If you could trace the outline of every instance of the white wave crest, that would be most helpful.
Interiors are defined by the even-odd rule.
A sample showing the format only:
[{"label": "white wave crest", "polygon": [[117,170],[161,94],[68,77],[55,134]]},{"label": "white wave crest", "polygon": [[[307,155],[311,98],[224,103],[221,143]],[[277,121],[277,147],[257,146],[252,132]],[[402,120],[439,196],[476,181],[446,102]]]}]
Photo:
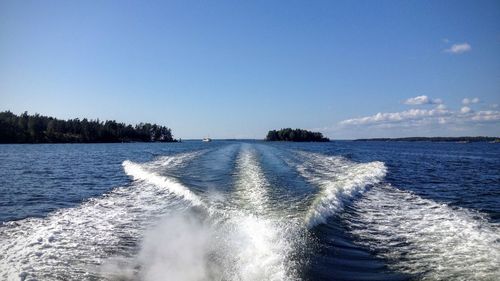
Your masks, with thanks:
[{"label": "white wave crest", "polygon": [[238,280],[248,281],[267,280],[292,280],[296,279],[293,272],[293,267],[288,263],[293,246],[291,241],[294,230],[291,222],[285,223],[272,214],[267,191],[270,187],[260,166],[256,151],[247,147],[243,147],[237,161],[238,177],[236,183],[236,208],[230,211],[230,218],[227,226],[234,229],[230,244],[238,251],[234,257],[236,263]]},{"label": "white wave crest", "polygon": [[125,160],[122,165],[126,174],[130,176],[137,181],[143,181],[157,186],[162,187],[168,190],[174,194],[183,198],[189,201],[195,206],[199,206],[203,205],[203,204],[199,197],[192,192],[186,187],[174,180],[166,177],[161,176],[154,172],[148,171],[139,164],[128,160]]},{"label": "white wave crest", "polygon": [[297,167],[298,171],[309,181],[320,188],[320,192],[312,204],[306,216],[306,225],[310,228],[322,223],[326,223],[326,219],[342,209],[344,204],[344,200],[351,198],[356,194],[364,191],[366,187],[380,182],[385,176],[387,170],[383,162],[378,161],[367,163],[354,163],[342,157],[328,156],[313,153],[299,152],[299,153],[305,161]]},{"label": "white wave crest", "polygon": [[[0,280],[95,280],[101,277],[99,268],[103,260],[109,257],[109,253],[124,254],[132,250],[133,240],[137,240],[150,222],[173,209],[184,208],[184,201],[174,200],[171,194],[162,188],[151,185],[142,185],[116,188],[111,192],[101,197],[91,199],[78,207],[58,210],[45,218],[31,218],[7,223],[0,228]],[[128,240],[129,244],[119,245],[123,239]]]},{"label": "white wave crest", "polygon": [[368,192],[357,202],[352,207],[356,211],[353,216],[347,218],[351,232],[359,238],[359,243],[377,251],[380,256],[390,261],[390,266],[396,270],[411,274],[422,275],[422,280],[500,280],[500,228],[496,225],[490,223],[479,213],[463,209],[450,207],[389,186],[375,188]]},{"label": "white wave crest", "polygon": [[[220,204],[215,208],[210,200],[205,209],[212,210],[204,220],[197,219],[197,212],[188,212],[181,216],[167,217],[154,228],[148,231],[142,243],[139,255],[124,268],[118,265],[108,266],[107,271],[126,280],[140,279],[150,281],[164,280],[165,276],[179,281],[210,280],[257,281],[285,281],[297,279],[289,256],[293,248],[291,239],[298,239],[294,233],[298,224],[290,221],[283,221],[271,215],[268,206],[267,189],[269,185],[260,167],[255,151],[244,145],[238,157],[236,169],[236,183],[233,201]],[[137,264],[141,269],[137,272],[133,271]]]},{"label": "white wave crest", "polygon": [[[109,258],[110,253],[117,255],[125,254],[130,252],[146,227],[157,218],[173,210],[187,208],[185,201],[177,198],[189,199],[190,205],[200,204],[199,199],[184,191],[181,185],[154,174],[149,173],[138,164],[125,160],[124,169],[139,181],[135,184],[125,187],[119,187],[102,196],[90,199],[77,207],[57,210],[44,218],[29,218],[0,225],[0,280],[95,280],[101,278],[100,268],[103,261]],[[120,245],[124,241],[129,241],[124,245]]]}]

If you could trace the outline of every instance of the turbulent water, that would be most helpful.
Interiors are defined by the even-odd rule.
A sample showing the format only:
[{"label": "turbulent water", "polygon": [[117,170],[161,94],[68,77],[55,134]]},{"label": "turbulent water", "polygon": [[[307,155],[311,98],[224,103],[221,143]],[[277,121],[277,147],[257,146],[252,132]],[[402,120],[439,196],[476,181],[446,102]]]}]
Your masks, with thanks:
[{"label": "turbulent water", "polygon": [[500,146],[496,144],[341,142],[309,144],[221,141],[206,143],[189,141],[183,143],[157,144],[1,145],[0,151],[0,280],[236,280],[240,281],[283,280],[500,280]]}]

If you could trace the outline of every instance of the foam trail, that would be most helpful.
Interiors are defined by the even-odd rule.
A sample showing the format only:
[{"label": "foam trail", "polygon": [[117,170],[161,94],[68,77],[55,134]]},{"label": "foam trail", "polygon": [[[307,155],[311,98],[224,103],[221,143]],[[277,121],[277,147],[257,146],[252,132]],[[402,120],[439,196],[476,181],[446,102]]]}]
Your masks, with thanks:
[{"label": "foam trail", "polygon": [[141,166],[141,165],[128,160],[125,160],[122,165],[126,174],[132,177],[134,180],[147,182],[154,185],[165,188],[174,194],[183,198],[189,201],[195,206],[199,206],[203,205],[202,201],[192,192],[186,187],[174,180],[166,177],[161,176],[154,172],[148,171]]},{"label": "foam trail", "polygon": [[192,160],[208,152],[208,150],[201,150],[199,151],[176,154],[172,156],[171,155],[158,157],[155,161],[148,163],[147,164],[153,167],[157,166],[161,166],[162,170],[170,168],[176,168],[181,167],[187,164]]},{"label": "foam trail", "polygon": [[422,198],[410,192],[402,191],[391,186],[385,186],[372,189],[353,205],[354,214],[345,216],[352,233],[359,238],[359,243],[376,251],[382,257],[388,260],[393,269],[410,274],[421,275],[422,280],[500,280],[500,228],[486,220],[482,214],[458,208],[452,208],[446,205]]},{"label": "foam trail", "polygon": [[320,191],[309,210],[306,216],[306,224],[310,228],[322,223],[326,223],[326,219],[342,209],[344,204],[344,200],[351,198],[356,194],[365,190],[365,187],[378,183],[385,177],[387,169],[383,163],[378,161],[367,163],[355,163],[342,157],[334,156],[326,156],[313,153],[299,152],[299,154],[305,161],[297,167],[299,173],[312,183],[320,187]]},{"label": "foam trail", "polygon": [[266,191],[269,185],[258,163],[256,152],[248,147],[243,147],[237,162],[238,177],[236,184],[236,193],[238,204],[237,209],[232,211],[229,224],[236,228],[232,236],[232,245],[236,245],[237,250],[236,259],[238,280],[247,280],[251,281],[264,280],[291,280],[295,279],[289,264],[288,260],[292,246],[287,236],[293,232],[291,223],[287,226],[270,214],[267,193]]},{"label": "foam trail", "polygon": [[58,210],[45,218],[30,218],[14,222],[9,222],[0,228],[0,279],[5,280],[51,280],[59,278],[65,280],[94,280],[100,276],[98,268],[103,259],[107,258],[110,252],[116,252],[118,248],[126,252],[131,250],[131,245],[120,245],[123,238],[129,240],[138,238],[149,222],[173,209],[183,208],[182,201],[177,200],[162,188],[151,185],[138,185],[140,186],[120,187],[101,197],[89,200],[78,207]]},{"label": "foam trail", "polygon": [[236,181],[238,199],[243,201],[241,205],[248,208],[253,212],[263,215],[266,210],[267,201],[267,189],[269,185],[256,159],[255,151],[251,151],[247,148],[241,152],[237,161],[237,168],[238,172],[237,183]]},{"label": "foam trail", "polygon": [[[185,194],[177,182],[172,184],[160,176],[153,176],[142,169],[140,165],[129,161],[124,163],[128,172],[135,175],[139,180],[126,187],[119,187],[104,195],[96,198],[92,198],[76,207],[58,210],[50,214],[45,218],[30,218],[9,222],[0,227],[0,280],[96,280],[101,278],[100,267],[104,260],[108,259],[111,252],[115,255],[126,255],[131,252],[142,235],[144,230],[151,222],[173,210],[183,210],[200,201],[195,197],[194,199],[187,195],[191,203],[188,207],[185,200],[179,200],[179,196],[171,190],[181,190],[180,194]],[[153,178],[152,182],[146,180]],[[161,183],[156,186],[155,182]]]},{"label": "foam trail", "polygon": [[[268,208],[267,189],[269,185],[259,165],[257,155],[251,147],[243,146],[237,158],[236,167],[234,200],[214,207],[211,202],[207,202],[206,210],[212,210],[209,216],[199,217],[197,213],[188,213],[180,217],[167,217],[146,235],[138,255],[125,270],[119,266],[112,266],[108,271],[122,279],[131,280],[139,279],[149,281],[164,280],[165,276],[181,281],[209,280],[259,281],[264,280],[273,281],[296,280],[295,276],[290,268],[291,264],[288,259],[292,248],[289,238],[294,235],[292,231],[296,225],[289,221],[285,222],[272,216]],[[133,268],[140,268],[139,272],[134,273]],[[162,186],[157,182],[154,186]],[[120,276],[120,272],[127,273]]]}]

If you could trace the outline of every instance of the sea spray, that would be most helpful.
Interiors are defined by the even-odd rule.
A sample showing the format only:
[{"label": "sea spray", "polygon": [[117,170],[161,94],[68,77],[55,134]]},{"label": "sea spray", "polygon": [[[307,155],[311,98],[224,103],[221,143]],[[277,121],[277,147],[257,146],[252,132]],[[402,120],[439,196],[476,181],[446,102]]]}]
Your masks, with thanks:
[{"label": "sea spray", "polygon": [[357,238],[357,243],[375,251],[383,258],[389,261],[389,265],[392,269],[402,272],[421,276],[421,280],[500,280],[500,227],[489,222],[485,216],[478,212],[459,208],[455,208],[423,198],[411,192],[405,191],[387,185],[376,187],[363,195],[353,206],[354,211],[343,216],[352,234]]},{"label": "sea spray", "polygon": [[352,198],[357,194],[365,191],[367,187],[381,182],[386,175],[387,169],[383,163],[378,161],[366,163],[356,163],[339,156],[327,156],[313,153],[299,152],[303,162],[297,165],[297,169],[302,176],[319,188],[319,192],[317,196],[310,207],[305,219],[306,225],[310,228],[322,223],[326,223],[327,218],[341,211],[344,206],[344,201]]},{"label": "sea spray", "polygon": [[233,244],[237,245],[236,261],[239,279],[251,281],[264,280],[296,280],[294,269],[289,261],[292,245],[291,236],[297,230],[293,228],[293,223],[286,223],[272,214],[267,191],[270,187],[261,168],[256,151],[248,146],[242,146],[236,165],[237,174],[234,198],[237,207],[233,210],[229,223],[235,227],[233,239]]},{"label": "sea spray", "polygon": [[188,212],[182,214],[178,214],[164,218],[153,228],[146,232],[138,257],[139,263],[141,266],[140,279],[146,281],[156,281],[165,280],[165,276],[172,280],[184,281],[213,280],[214,276],[220,276],[221,273],[216,272],[216,268],[218,268],[210,258],[211,244],[210,242],[214,240],[214,230],[194,213]]},{"label": "sea spray", "polygon": [[[134,173],[139,179],[127,186],[118,187],[103,195],[86,201],[76,207],[58,210],[43,218],[29,218],[13,222],[9,222],[0,227],[0,279],[5,280],[33,279],[44,280],[51,280],[56,277],[67,280],[94,280],[102,277],[102,262],[109,259],[109,253],[120,256],[132,251],[144,231],[150,223],[174,210],[184,210],[188,207],[193,206],[192,201],[181,200],[177,197],[185,199],[164,186],[181,188],[182,186],[171,184],[167,178],[154,175],[152,180],[162,183],[158,186],[149,181],[140,179],[151,176],[138,164],[126,160],[125,165],[130,173]],[[127,240],[127,244],[121,244],[123,240]]]},{"label": "sea spray", "polygon": [[141,165],[128,160],[125,160],[123,163],[124,171],[136,181],[142,181],[147,182],[166,189],[176,195],[181,197],[185,199],[195,206],[199,206],[203,205],[203,204],[199,197],[192,192],[186,187],[180,183],[171,178],[161,176],[154,172],[148,171],[141,166]]}]

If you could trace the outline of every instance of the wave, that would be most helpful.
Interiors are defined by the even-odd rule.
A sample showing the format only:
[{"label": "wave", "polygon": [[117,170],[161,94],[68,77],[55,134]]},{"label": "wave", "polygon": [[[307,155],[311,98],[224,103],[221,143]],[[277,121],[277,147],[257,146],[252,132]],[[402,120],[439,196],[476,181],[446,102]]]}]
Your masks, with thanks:
[{"label": "wave", "polygon": [[188,201],[195,206],[200,206],[204,205],[200,198],[191,191],[186,187],[180,183],[170,178],[161,176],[154,172],[146,170],[143,166],[137,163],[127,160],[125,160],[122,165],[126,174],[132,177],[136,181],[143,181],[166,189],[172,193],[183,198]]},{"label": "wave", "polygon": [[[59,210],[44,218],[31,218],[7,223],[0,227],[0,279],[7,280],[28,279],[51,280],[57,276],[67,280],[80,280],[84,275],[88,279],[96,278],[99,274],[99,267],[103,259],[107,258],[110,253],[120,254],[120,250],[126,254],[141,235],[141,233],[154,218],[164,215],[170,211],[184,207],[182,202],[173,199],[171,194],[163,189],[152,185],[120,187],[101,197],[91,199],[78,207]],[[129,242],[125,245],[121,245],[123,238]]]},{"label": "wave", "polygon": [[270,187],[261,168],[256,151],[244,145],[239,155],[236,164],[237,174],[235,195],[236,207],[231,211],[229,226],[234,228],[235,232],[229,237],[233,239],[232,243],[237,245],[236,263],[238,268],[237,270],[240,280],[294,280],[292,269],[288,261],[292,247],[289,235],[293,232],[292,223],[286,224],[278,218],[273,216],[270,207],[267,191]]},{"label": "wave", "polygon": [[500,280],[500,228],[496,225],[488,222],[486,218],[480,213],[459,208],[455,208],[426,199],[420,197],[410,192],[404,191],[389,186],[375,187],[368,192],[358,201],[353,204],[354,214],[346,217],[351,232],[358,238],[360,244],[368,247],[390,262],[390,266],[396,270],[410,274],[421,275],[421,280]]},{"label": "wave", "polygon": [[236,200],[240,208],[245,208],[254,213],[263,214],[267,209],[268,198],[267,191],[269,184],[266,179],[257,160],[256,151],[244,148],[240,153],[236,162],[236,166],[237,174],[235,195],[236,193]]},{"label": "wave", "polygon": [[[93,280],[102,278],[101,265],[112,255],[125,256],[134,251],[146,228],[157,219],[175,210],[182,210],[201,203],[195,195],[185,191],[182,185],[147,171],[138,164],[125,160],[124,169],[137,180],[131,185],[117,188],[99,197],[92,198],[77,207],[57,210],[44,218],[31,218],[5,223],[0,227],[0,280],[51,280],[55,279],[70,280]],[[185,205],[186,201],[177,197],[188,198],[190,205]]]},{"label": "wave", "polygon": [[[273,281],[296,280],[295,268],[290,258],[295,242],[300,236],[296,235],[297,225],[289,221],[284,221],[272,215],[269,209],[267,191],[269,185],[262,170],[255,151],[244,145],[237,156],[235,170],[235,191],[230,195],[233,199],[223,203],[207,201],[205,209],[209,210],[209,216],[200,218],[196,212],[186,212],[181,216],[167,216],[156,226],[147,232],[137,257],[125,268],[114,265],[107,267],[107,271],[119,279],[130,280],[140,279],[150,281],[163,280],[165,275],[174,279],[186,281],[197,280]],[[133,268],[140,268],[139,272],[134,272]],[[209,194],[205,198],[212,198]]]},{"label": "wave", "polygon": [[385,177],[387,170],[384,163],[378,161],[366,163],[356,163],[339,156],[327,156],[315,153],[297,152],[302,159],[302,163],[297,166],[297,169],[301,175],[313,184],[321,189],[312,204],[306,216],[306,225],[310,228],[326,222],[327,218],[342,210],[344,206],[344,201],[351,198],[357,194],[364,191],[368,186],[379,183]]}]

